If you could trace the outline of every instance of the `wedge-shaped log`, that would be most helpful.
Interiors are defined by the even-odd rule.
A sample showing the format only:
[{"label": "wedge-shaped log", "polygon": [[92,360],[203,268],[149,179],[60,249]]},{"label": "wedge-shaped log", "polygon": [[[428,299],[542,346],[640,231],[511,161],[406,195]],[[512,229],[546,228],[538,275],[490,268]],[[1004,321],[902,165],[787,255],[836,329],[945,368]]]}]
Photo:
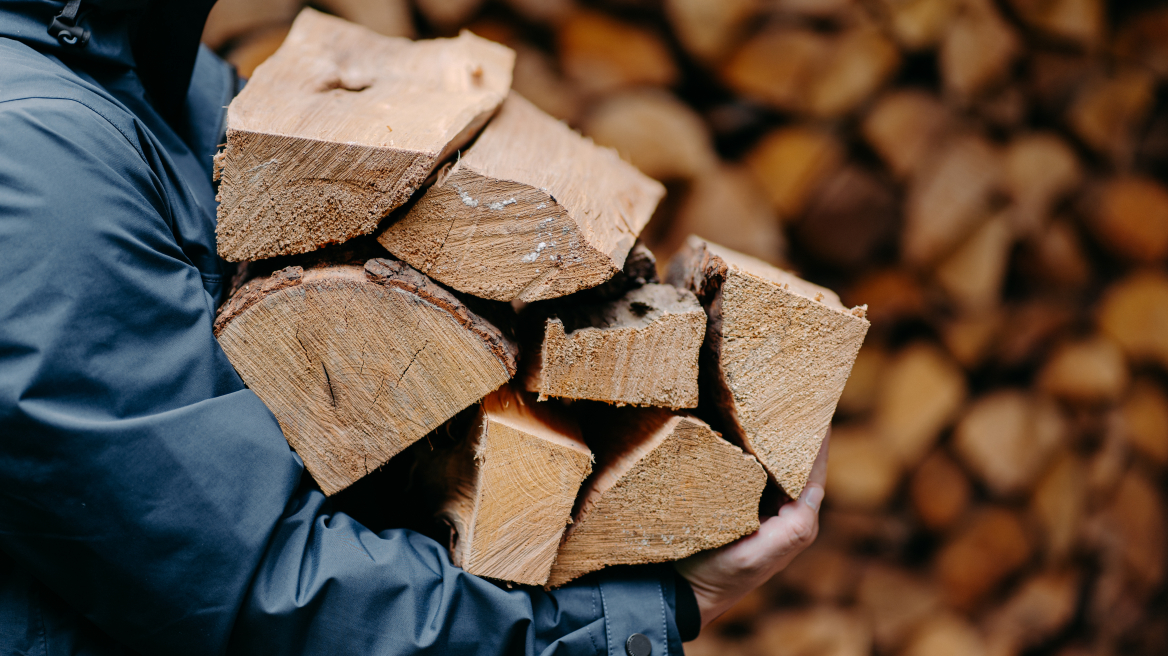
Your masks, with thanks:
[{"label": "wedge-shaped log", "polygon": [[767,476],[755,459],[719,437],[709,426],[697,419],[656,408],[620,408],[594,414],[585,435],[596,456],[595,470],[581,493],[573,524],[568,528],[547,583],[552,588],[609,565],[650,563],[674,560],[724,544],[758,529],[758,505]]},{"label": "wedge-shaped log", "polygon": [[558,297],[601,284],[620,270],[636,238],[665,192],[663,186],[638,172],[609,149],[600,148],[513,93],[473,145],[450,169],[441,171],[436,182],[404,216],[380,233],[377,240],[396,256],[430,276],[458,290],[488,299],[533,301]]},{"label": "wedge-shaped log", "polygon": [[332,494],[351,484],[457,413],[505,383],[516,371],[514,346],[491,324],[471,312],[451,294],[406,265],[391,260],[371,259],[362,266],[288,267],[263,280],[246,284],[222,309],[214,327],[221,346],[244,381],[274,413],[290,443],[326,494]]},{"label": "wedge-shaped log", "polygon": [[692,236],[672,261],[667,281],[695,292],[709,315],[703,354],[707,393],[724,418],[724,430],[757,458],[787,494],[796,499],[804,486],[869,325],[863,308],[845,309],[834,292],[802,280],[775,267]]},{"label": "wedge-shaped log", "polygon": [[514,52],[466,32],[454,39],[419,41],[388,37],[307,8],[301,12],[281,48],[263,64],[228,108],[226,147],[215,160],[220,183],[218,219],[218,251],[228,261],[251,260],[305,252],[372,232],[390,211],[404,203],[440,163],[468,141],[496,111],[510,88]]},{"label": "wedge-shaped log", "polygon": [[532,585],[545,585],[564,531],[571,520],[572,508],[581,485],[592,469],[592,454],[583,441],[578,424],[551,404],[535,402],[534,398],[507,385],[485,398],[465,440],[439,455],[425,470],[431,488],[440,490],[443,498],[438,515],[452,527],[451,562],[475,575]]},{"label": "wedge-shaped log", "polygon": [[664,406],[676,409],[696,407],[698,402],[698,358],[705,331],[706,315],[696,297],[689,291],[662,284],[647,284],[612,302],[568,309],[544,321],[541,344],[530,352],[524,370],[524,384],[527,390],[541,395],[577,399],[587,399],[619,404]]}]

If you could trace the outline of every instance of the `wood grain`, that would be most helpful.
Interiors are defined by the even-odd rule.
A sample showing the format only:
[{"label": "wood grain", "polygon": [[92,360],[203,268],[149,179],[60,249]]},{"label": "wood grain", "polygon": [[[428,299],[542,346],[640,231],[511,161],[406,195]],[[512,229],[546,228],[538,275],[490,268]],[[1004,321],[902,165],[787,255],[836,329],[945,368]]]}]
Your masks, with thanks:
[{"label": "wood grain", "polygon": [[475,142],[402,217],[379,234],[378,241],[395,255],[426,274],[458,290],[492,300],[527,302],[561,296],[601,284],[620,270],[631,247],[663,195],[665,189],[624,162],[613,151],[596,146],[513,92],[500,111]]},{"label": "wood grain", "polygon": [[256,69],[254,77],[228,108],[226,148],[215,158],[219,187],[218,234],[220,254],[231,262],[300,253],[372,232],[383,217],[405,202],[439,164],[469,140],[492,115],[508,93],[514,57],[513,51],[465,32],[457,38],[419,41],[388,37],[307,8],[297,18],[285,42],[275,54]]}]

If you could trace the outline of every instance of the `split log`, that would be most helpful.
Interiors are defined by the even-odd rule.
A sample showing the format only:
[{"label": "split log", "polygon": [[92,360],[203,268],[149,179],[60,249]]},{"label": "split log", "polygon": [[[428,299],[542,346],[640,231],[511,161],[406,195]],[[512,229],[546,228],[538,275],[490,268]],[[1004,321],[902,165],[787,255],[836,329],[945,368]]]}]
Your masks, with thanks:
[{"label": "split log", "polygon": [[658,89],[640,89],[612,95],[601,101],[589,111],[582,125],[582,132],[600,145],[611,147],[643,173],[657,180],[688,180],[702,175],[716,164],[717,159],[707,125],[695,111],[666,91]]},{"label": "split log", "polygon": [[956,121],[949,109],[934,96],[923,91],[897,89],[883,96],[868,113],[862,123],[862,133],[865,139],[889,167],[898,179],[908,179],[927,163],[932,153],[954,127]]},{"label": "split log", "polygon": [[565,74],[586,93],[593,94],[607,93],[617,89],[643,85],[669,87],[676,82],[679,72],[665,43],[658,35],[648,30],[595,11],[577,10],[569,15],[560,26],[556,36],[561,66]]},{"label": "split log", "polygon": [[1030,107],[1030,100],[1019,84],[1013,83],[1007,83],[983,94],[974,101],[971,108],[972,112],[988,126],[1002,131],[1015,132],[1020,131],[1028,119]]},{"label": "split log", "polygon": [[970,470],[983,481],[992,493],[999,496],[1019,495],[1030,490],[1056,450],[1067,441],[1068,426],[1057,405],[1048,399],[1035,398],[1021,391],[1005,389],[993,392],[974,402],[958,424],[954,433],[953,446]]},{"label": "split log", "polygon": [[1096,193],[1091,214],[1090,226],[1106,247],[1122,257],[1136,262],[1153,264],[1168,259],[1168,189],[1151,178],[1138,176],[1116,178],[1108,182]]},{"label": "split log", "polygon": [[1141,12],[1132,16],[1119,28],[1113,43],[1113,49],[1117,58],[1128,62],[1141,64],[1153,72],[1161,79],[1168,78],[1168,7]]},{"label": "split log", "polygon": [[1003,313],[999,311],[986,311],[969,314],[963,314],[951,320],[943,322],[940,329],[942,340],[954,359],[967,370],[975,370],[983,364],[990,352],[995,339],[999,336],[1003,322]]},{"label": "split log", "polygon": [[900,209],[896,194],[890,183],[861,167],[850,165],[841,168],[824,180],[813,195],[804,216],[795,223],[793,237],[804,252],[824,263],[845,268],[856,268],[866,263],[880,250],[894,241],[899,227]]},{"label": "split log", "polygon": [[692,236],[683,250],[673,257],[667,279],[674,285],[693,290],[709,314],[704,355],[709,394],[724,419],[724,430],[756,457],[788,495],[797,499],[805,484],[858,351],[869,328],[863,308],[845,309],[834,292],[807,282],[767,264]]},{"label": "split log", "polygon": [[1168,465],[1168,397],[1160,386],[1150,379],[1140,379],[1135,383],[1120,409],[1123,434],[1127,443],[1138,453],[1152,463],[1162,468]]},{"label": "split log", "polygon": [[276,25],[291,23],[301,9],[306,4],[305,0],[220,0],[214,4],[207,18],[200,40],[212,50],[219,50],[232,41],[254,32]]},{"label": "split log", "polygon": [[1168,526],[1165,522],[1166,509],[1156,485],[1135,470],[1129,470],[1121,479],[1110,503],[1098,519],[1093,537],[1102,548],[1118,557],[1131,582],[1145,594],[1154,590],[1163,582],[1168,564]]},{"label": "split log", "polygon": [[1052,222],[1024,243],[1023,255],[1018,259],[1019,269],[1027,276],[1059,288],[1078,290],[1083,288],[1091,282],[1093,268],[1086,252],[1083,241],[1078,232],[1068,221],[1058,220]]},{"label": "split log", "polygon": [[523,380],[527,391],[539,393],[541,400],[549,396],[620,404],[661,406],[675,409],[696,407],[698,403],[698,357],[705,333],[706,315],[693,293],[667,285],[648,284],[630,291],[623,297],[609,303],[562,309],[543,323],[541,343],[526,353]]},{"label": "split log", "polygon": [[1118,399],[1126,389],[1129,382],[1128,369],[1121,350],[1112,340],[1104,336],[1097,336],[1083,340],[1067,343],[1056,349],[1038,374],[1038,386],[1047,392],[1066,401],[1090,405],[1110,402]]},{"label": "split log", "polygon": [[470,139],[503,101],[510,85],[513,54],[509,49],[466,33],[459,38],[416,42],[377,35],[369,30],[307,8],[299,15],[282,47],[265,62],[228,108],[226,148],[215,158],[219,186],[218,233],[219,254],[231,261],[250,260],[309,251],[373,231],[384,216],[407,200],[437,165]]},{"label": "split log", "polygon": [[979,313],[994,309],[1001,302],[1001,290],[1005,279],[1014,236],[1006,210],[989,218],[978,228],[952,253],[940,263],[935,273],[937,281],[953,301],[966,313]]},{"label": "split log", "polygon": [[920,627],[906,648],[899,653],[905,656],[936,656],[942,654],[949,656],[986,656],[986,643],[978,631],[967,619],[951,612],[942,612],[933,616]]},{"label": "split log", "polygon": [[879,653],[895,653],[912,635],[919,626],[940,610],[941,602],[940,595],[930,582],[901,569],[877,563],[865,568],[859,582],[856,596],[857,602],[871,616],[874,641]]},{"label": "split log", "polygon": [[679,559],[729,542],[758,529],[758,505],[767,476],[754,458],[719,437],[701,420],[655,408],[626,408],[611,410],[586,427],[586,437],[596,456],[594,471],[582,491],[574,517],[560,547],[547,584],[552,588],[609,565],[652,563]]},{"label": "split log", "polygon": [[771,613],[760,618],[758,634],[750,641],[754,648],[752,653],[765,654],[797,654],[809,656],[866,656],[872,653],[872,634],[867,622],[860,613],[825,605],[802,610],[787,610]]},{"label": "split log", "polygon": [[1014,61],[1021,53],[1021,40],[1015,29],[1002,17],[992,0],[959,0],[957,11],[947,29],[940,47],[939,66],[945,90],[959,102],[968,103],[1007,76]]},{"label": "split log", "polygon": [[1064,453],[1056,458],[1039,482],[1030,500],[1029,512],[1041,530],[1046,561],[1054,563],[1062,563],[1070,556],[1081,529],[1081,523],[1087,503],[1087,488],[1083,483],[1087,476],[1086,466],[1081,458],[1071,453]]},{"label": "split log", "polygon": [[1019,654],[1030,648],[1038,646],[1059,634],[1074,618],[1078,608],[1082,576],[1077,570],[1045,571],[1029,578],[1003,605],[991,612],[985,621],[989,654]]},{"label": "split log", "polygon": [[778,578],[783,588],[797,592],[817,601],[842,601],[851,598],[858,574],[857,560],[843,549],[826,545],[826,541],[819,540],[796,558],[792,565],[783,569]]},{"label": "split log", "polygon": [[378,241],[390,252],[433,278],[460,291],[493,300],[526,302],[557,297],[599,285],[620,270],[632,245],[665,191],[661,185],[643,176],[609,150],[598,147],[513,93],[477,140],[453,166],[440,172],[439,178],[405,214],[378,234]]},{"label": "split log", "polygon": [[1112,423],[1106,427],[1102,443],[1087,463],[1087,470],[1085,481],[1089,497],[1093,499],[1106,499],[1112,496],[1125,471],[1130,455],[1128,446],[1121,433],[1115,429],[1116,425]]},{"label": "split log", "polygon": [[452,30],[466,24],[482,7],[484,0],[415,0],[415,6],[428,23],[442,30]]},{"label": "split log", "polygon": [[823,180],[840,166],[844,158],[844,148],[832,133],[814,127],[796,126],[777,129],[762,138],[744,161],[760,182],[781,220],[789,221],[801,215],[812,193]]},{"label": "split log", "polygon": [[1067,124],[1080,139],[1099,154],[1109,157],[1116,163],[1122,166],[1130,163],[1136,149],[1139,131],[1153,106],[1155,98],[1155,78],[1146,71],[1134,68],[1120,71],[1114,75],[1088,77],[1077,94],[1066,115]]},{"label": "split log", "polygon": [[455,297],[414,270],[395,261],[374,258],[361,266],[288,267],[263,280],[248,283],[222,308],[214,326],[220,345],[242,378],[276,416],[290,444],[327,495],[340,491],[508,380],[516,371],[514,348],[496,328],[470,311]]},{"label": "split log", "polygon": [[559,24],[566,20],[575,10],[576,4],[574,0],[503,0],[503,2],[518,14],[534,24]]},{"label": "split log", "polygon": [[508,385],[485,397],[466,438],[455,447],[440,454],[425,470],[444,495],[438,515],[451,526],[451,562],[468,572],[480,576],[529,585],[546,584],[562,536],[569,522],[576,495],[592,468],[592,457],[575,422],[548,405],[539,403]]},{"label": "split log", "polygon": [[1078,46],[1087,50],[1094,50],[1103,42],[1105,25],[1105,10],[1103,0],[1011,0],[1010,3],[1020,19],[1030,27],[1046,35]]},{"label": "split log", "polygon": [[1057,202],[1078,185],[1082,177],[1082,169],[1074,152],[1064,140],[1052,133],[1036,133],[1017,137],[1008,144],[1003,153],[1004,187],[1015,203],[1010,215],[1016,229],[1023,234],[1035,234],[1042,228]]},{"label": "split log", "polygon": [[868,341],[860,350],[854,363],[850,375],[837,405],[837,411],[849,414],[866,413],[874,407],[877,394],[883,383],[883,376],[889,357],[886,348]]},{"label": "split log", "polygon": [[314,4],[322,9],[351,22],[370,29],[384,36],[413,38],[415,34],[410,5],[407,0],[316,0]]},{"label": "split log", "polygon": [[763,189],[748,171],[740,167],[722,164],[714,167],[693,179],[678,211],[659,238],[656,247],[663,255],[672,254],[681,247],[690,233],[708,239],[721,238],[729,248],[778,266],[786,255],[786,242],[780,223]]},{"label": "split log", "polygon": [[925,526],[931,530],[938,532],[946,530],[962,517],[968,508],[972,493],[971,485],[963,470],[942,450],[936,450],[921,463],[913,472],[909,488],[910,498],[917,515]]},{"label": "split log", "polygon": [[1028,66],[1028,95],[1046,112],[1052,116],[1063,117],[1067,107],[1086,81],[1105,76],[1104,63],[1100,58],[1078,53],[1070,53],[1062,49],[1056,50],[1034,49],[1030,54]]},{"label": "split log", "polygon": [[1007,368],[1014,368],[1029,364],[1039,359],[1047,352],[1049,345],[1068,329],[1078,316],[1076,309],[1059,302],[1041,298],[1037,298],[1009,309],[995,346],[994,361]]},{"label": "split log", "polygon": [[908,51],[916,51],[932,48],[938,44],[944,35],[958,4],[953,0],[883,0],[888,16],[888,28],[901,46]]},{"label": "split log", "polygon": [[245,36],[235,41],[228,51],[224,55],[224,59],[234,66],[239,76],[250,79],[254,74],[255,69],[274,54],[286,39],[291,28],[290,24],[270,26],[252,31]]},{"label": "split log", "polygon": [[909,264],[926,265],[936,261],[945,255],[989,216],[995,193],[1001,188],[1001,159],[996,149],[983,138],[971,134],[951,140],[930,164],[914,177],[910,185],[905,210],[905,223],[902,235],[902,256]]},{"label": "split log", "polygon": [[[993,591],[1009,576],[1023,567],[1030,559],[1031,547],[1022,523],[1015,514],[1002,508],[988,507],[980,512],[956,537],[942,548],[936,559],[936,575],[948,603],[959,610],[969,610]],[[953,653],[941,650],[931,653]]]},{"label": "split log", "polygon": [[1128,357],[1138,361],[1153,361],[1168,369],[1168,331],[1163,328],[1168,325],[1168,276],[1160,272],[1149,271],[1134,274],[1114,284],[1106,291],[1099,311],[1098,322],[1103,331],[1116,341]]},{"label": "split log", "polygon": [[665,15],[678,39],[687,52],[698,60],[707,63],[717,62],[724,58],[746,29],[748,21],[761,9],[759,0],[667,0],[664,7]]},{"label": "split log", "polygon": [[516,53],[512,87],[515,93],[525,98],[538,108],[559,120],[573,124],[580,113],[582,102],[579,91],[560,75],[555,63],[549,56],[539,49],[524,43],[517,43],[512,46]]},{"label": "split log", "polygon": [[869,308],[868,318],[876,326],[889,326],[899,322],[923,317],[926,309],[925,292],[916,276],[908,271],[897,269],[884,269],[875,271],[860,278],[852,288],[847,291],[845,299],[849,305],[867,304]]},{"label": "split log", "polygon": [[900,483],[901,466],[899,460],[889,450],[870,427],[847,425],[833,427],[829,453],[826,490],[834,507],[859,510],[877,510],[887,505]]},{"label": "split log", "polygon": [[929,452],[942,431],[955,418],[967,395],[967,387],[964,372],[943,352],[934,346],[924,343],[918,343],[909,346],[897,353],[884,375],[883,383],[877,397],[874,421],[881,438],[906,467],[913,467]]}]

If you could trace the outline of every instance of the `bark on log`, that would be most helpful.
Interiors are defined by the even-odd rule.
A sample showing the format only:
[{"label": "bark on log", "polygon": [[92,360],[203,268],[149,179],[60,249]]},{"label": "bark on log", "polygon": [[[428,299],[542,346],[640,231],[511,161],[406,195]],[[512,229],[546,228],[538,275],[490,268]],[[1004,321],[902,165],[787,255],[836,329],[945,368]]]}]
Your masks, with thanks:
[{"label": "bark on log", "polygon": [[696,297],[689,291],[662,284],[648,284],[628,292],[624,297],[605,304],[565,309],[543,322],[541,344],[527,352],[523,378],[526,389],[541,396],[592,400],[618,404],[663,406],[675,409],[696,407],[698,403],[698,360],[706,325],[706,315]]},{"label": "bark on log", "polygon": [[219,180],[218,238],[220,255],[234,262],[305,252],[372,232],[383,217],[407,200],[439,163],[468,141],[497,109],[510,85],[514,55],[509,49],[466,33],[457,38],[415,42],[384,36],[307,8],[298,16],[287,39],[275,55],[266,61],[228,108],[226,148],[215,158]]},{"label": "bark on log", "polygon": [[611,409],[585,427],[586,437],[596,456],[594,471],[581,494],[572,524],[567,531],[548,580],[548,587],[560,586],[585,574],[610,565],[652,563],[679,559],[729,542],[758,529],[758,505],[767,477],[755,459],[727,442],[700,420],[655,408]]},{"label": "bark on log", "polygon": [[243,379],[274,413],[288,440],[327,495],[340,491],[509,379],[515,373],[515,349],[495,327],[471,312],[455,297],[414,270],[395,261],[372,258],[363,267],[351,265],[285,268],[268,278],[246,284],[221,310],[214,327],[219,343]]},{"label": "bark on log", "polygon": [[599,285],[621,270],[627,254],[664,193],[662,185],[643,176],[609,149],[599,148],[514,93],[469,150],[451,167],[440,172],[438,181],[403,216],[380,233],[377,240],[393,254],[437,280],[466,293],[493,300],[526,302],[557,297]]},{"label": "bark on log", "polygon": [[668,278],[673,285],[693,290],[709,314],[704,352],[708,390],[722,415],[727,433],[755,455],[787,494],[796,499],[803,488],[869,324],[862,308],[846,309],[834,293],[764,263],[692,236],[683,250],[673,257]]},{"label": "bark on log", "polygon": [[529,585],[545,585],[581,485],[592,469],[592,457],[575,422],[550,404],[536,404],[535,399],[506,385],[482,400],[479,412],[465,439],[427,464],[425,471],[434,487],[441,489],[444,497],[438,515],[452,526],[451,559],[454,564],[475,575]]}]

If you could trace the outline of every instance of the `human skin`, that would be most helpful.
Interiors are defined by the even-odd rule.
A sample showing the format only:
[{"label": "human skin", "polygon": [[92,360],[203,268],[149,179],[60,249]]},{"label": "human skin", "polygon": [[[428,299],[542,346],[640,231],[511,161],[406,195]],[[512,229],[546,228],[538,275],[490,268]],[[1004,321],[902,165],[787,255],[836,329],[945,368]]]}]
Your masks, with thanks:
[{"label": "human skin", "polygon": [[775,516],[761,517],[759,531],[720,548],[698,554],[677,562],[675,566],[692,586],[699,609],[703,628],[735,604],[738,600],[785,568],[813,542],[818,532],[818,512],[823,499],[830,434],[823,442],[806,484],[799,498],[782,505]]}]

